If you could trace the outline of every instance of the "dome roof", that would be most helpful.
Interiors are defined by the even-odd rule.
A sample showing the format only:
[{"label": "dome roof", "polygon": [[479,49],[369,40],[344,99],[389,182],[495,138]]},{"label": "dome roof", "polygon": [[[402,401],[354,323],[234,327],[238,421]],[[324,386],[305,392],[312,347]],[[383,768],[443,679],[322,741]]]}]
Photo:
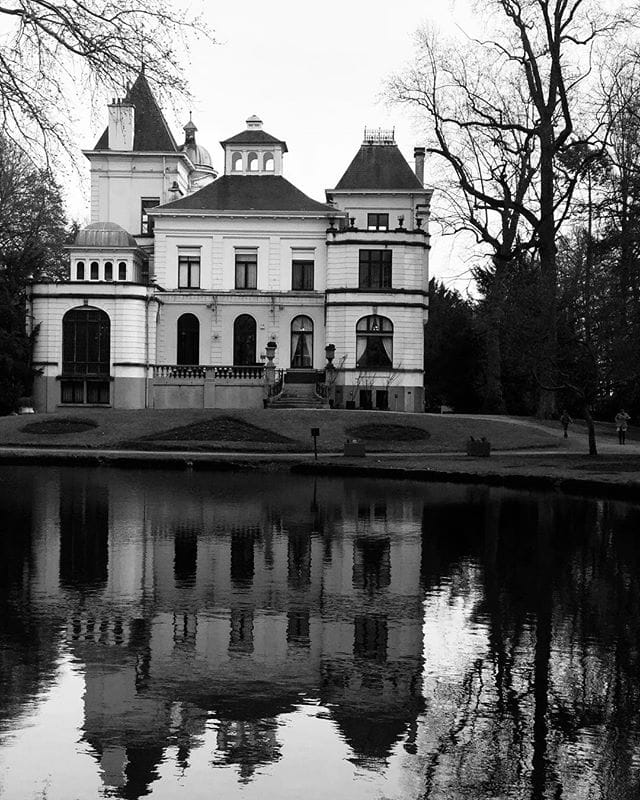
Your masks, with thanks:
[{"label": "dome roof", "polygon": [[136,239],[122,227],[113,222],[97,222],[89,225],[79,231],[74,242],[74,246],[79,247],[114,247],[125,248],[138,247]]},{"label": "dome roof", "polygon": [[212,160],[208,150],[192,141],[184,144],[180,148],[189,158],[192,163],[195,167],[204,166],[202,167],[212,168]]}]

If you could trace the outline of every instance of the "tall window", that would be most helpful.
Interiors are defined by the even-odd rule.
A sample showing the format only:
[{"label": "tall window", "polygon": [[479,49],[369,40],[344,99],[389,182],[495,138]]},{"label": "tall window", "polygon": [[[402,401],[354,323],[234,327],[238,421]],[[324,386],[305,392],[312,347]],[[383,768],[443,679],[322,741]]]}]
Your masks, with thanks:
[{"label": "tall window", "polygon": [[360,369],[393,368],[393,324],[389,319],[376,315],[372,315],[360,319],[356,326],[356,366]]},{"label": "tall window", "polygon": [[312,368],[313,343],[313,321],[307,316],[298,316],[291,322],[291,368]]},{"label": "tall window", "polygon": [[191,251],[179,251],[178,258],[178,288],[200,288],[200,254],[199,250],[193,250]]},{"label": "tall window", "polygon": [[310,291],[314,289],[314,261],[310,260],[292,260],[292,290],[305,291]]},{"label": "tall window", "polygon": [[380,214],[382,213],[369,213],[367,216],[367,226],[368,230],[388,230],[389,222],[389,213]]},{"label": "tall window", "polygon": [[364,289],[382,289],[391,288],[392,282],[392,251],[388,249],[383,250],[359,250],[359,288]]},{"label": "tall window", "polygon": [[154,227],[154,220],[148,215],[148,210],[157,206],[161,203],[159,198],[141,198],[141,220],[140,231],[142,236],[149,236],[153,235]]},{"label": "tall window", "polygon": [[125,281],[127,278],[127,265],[125,261],[120,261],[118,267],[118,281]]},{"label": "tall window", "polygon": [[104,265],[104,281],[113,281],[113,262],[107,261]]},{"label": "tall window", "polygon": [[233,347],[234,365],[240,365],[244,366],[256,364],[256,333],[257,327],[255,319],[251,316],[247,314],[242,314],[235,319],[234,326],[234,343]]},{"label": "tall window", "polygon": [[110,320],[106,313],[100,310],[80,308],[69,311],[63,316],[63,350],[61,392],[61,403],[71,403],[108,404],[110,391]]},{"label": "tall window", "polygon": [[232,156],[232,171],[242,171],[243,164],[243,160],[242,153],[238,152],[234,152]]},{"label": "tall window", "polygon": [[96,260],[90,263],[90,280],[99,280],[99,264]]},{"label": "tall window", "polygon": [[188,313],[180,316],[177,323],[177,365],[195,365],[199,364],[199,320],[194,314]]},{"label": "tall window", "polygon": [[248,289],[253,290],[257,289],[257,249],[247,249],[245,250],[236,250],[235,255],[235,289]]},{"label": "tall window", "polygon": [[85,272],[85,266],[83,261],[78,261],[76,267],[76,276],[77,280],[84,280]]}]

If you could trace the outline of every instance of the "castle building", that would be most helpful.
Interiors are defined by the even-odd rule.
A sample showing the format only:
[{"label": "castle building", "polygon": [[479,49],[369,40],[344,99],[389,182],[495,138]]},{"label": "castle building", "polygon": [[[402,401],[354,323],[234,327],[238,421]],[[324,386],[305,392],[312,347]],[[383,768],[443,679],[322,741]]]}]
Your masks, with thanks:
[{"label": "castle building", "polygon": [[34,282],[29,293],[29,323],[36,327],[34,405],[41,412],[78,404],[121,408],[247,408],[281,404],[288,395],[313,404],[411,411],[423,411],[423,329],[427,314],[430,191],[423,186],[424,148],[415,149],[416,171],[412,171],[389,131],[366,131],[362,145],[335,188],[327,190],[325,204],[310,198],[283,177],[286,142],[266,132],[258,116],[248,118],[245,130],[221,142],[225,165],[219,177],[208,151],[196,142],[196,126],[191,119],[184,127],[185,143],[177,144],[142,72],[125,97],[108,105],[108,125],[94,149],[83,151],[91,166],[91,223],[79,232],[69,251],[70,271],[66,282]]}]

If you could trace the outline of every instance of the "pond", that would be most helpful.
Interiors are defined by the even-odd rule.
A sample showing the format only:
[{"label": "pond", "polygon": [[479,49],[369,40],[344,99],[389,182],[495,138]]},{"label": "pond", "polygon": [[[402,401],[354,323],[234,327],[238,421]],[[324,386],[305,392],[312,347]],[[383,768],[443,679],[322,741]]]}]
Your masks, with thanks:
[{"label": "pond", "polygon": [[640,792],[640,508],[632,504],[459,485],[295,477],[286,473],[201,473],[17,467],[0,469],[0,797],[10,800],[116,798],[332,798],[350,800],[637,798]]}]

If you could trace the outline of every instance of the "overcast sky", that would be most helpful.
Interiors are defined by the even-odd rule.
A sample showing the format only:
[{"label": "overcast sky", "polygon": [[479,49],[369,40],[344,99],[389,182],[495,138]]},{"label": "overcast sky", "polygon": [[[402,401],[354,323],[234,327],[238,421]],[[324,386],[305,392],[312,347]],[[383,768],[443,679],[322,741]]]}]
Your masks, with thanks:
[{"label": "overcast sky", "polygon": [[[192,10],[202,9],[218,44],[201,44],[191,49],[190,83],[194,98],[191,108],[198,131],[196,140],[210,151],[215,167],[223,169],[221,141],[246,128],[245,120],[255,113],[263,120],[266,131],[288,142],[284,173],[289,180],[313,198],[324,201],[324,190],[335,186],[361,144],[364,127],[395,127],[397,143],[413,168],[413,147],[421,140],[405,109],[387,107],[381,96],[386,79],[410,59],[413,47],[413,33],[424,21],[435,22],[446,31],[463,15],[463,0],[398,0],[394,2],[329,0],[316,4],[290,0],[246,0],[241,3],[196,2],[191,3]],[[468,266],[460,261],[460,247],[452,253],[453,241],[434,236],[431,258],[431,274],[450,281]],[[173,109],[164,109],[177,141],[183,142],[182,126],[188,119],[189,103],[175,115]],[[106,108],[99,114],[88,146],[92,146],[106,120]],[[468,283],[468,274],[454,284],[464,291]]]}]

